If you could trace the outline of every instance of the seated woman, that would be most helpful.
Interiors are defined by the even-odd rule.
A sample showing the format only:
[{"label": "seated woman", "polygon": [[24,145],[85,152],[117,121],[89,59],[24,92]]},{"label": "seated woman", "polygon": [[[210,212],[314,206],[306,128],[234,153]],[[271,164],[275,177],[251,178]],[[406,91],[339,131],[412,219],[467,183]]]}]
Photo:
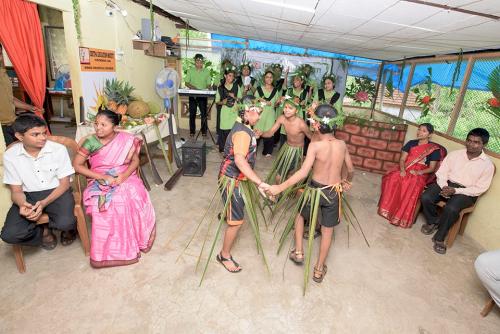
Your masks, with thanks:
[{"label": "seated woman", "polygon": [[431,135],[434,131],[433,126],[429,123],[423,123],[418,127],[416,140],[411,140],[403,146],[399,163],[400,170],[391,171],[382,177],[381,194],[378,205],[378,214],[387,219],[391,224],[405,228],[410,228],[413,222],[416,206],[424,187],[434,175],[437,166],[437,162],[444,158],[444,149],[439,145],[429,141]]},{"label": "seated woman", "polygon": [[136,172],[139,162],[139,154],[141,141],[129,133],[115,131],[121,116],[109,110],[100,110],[96,116],[95,127],[96,133],[86,138],[83,142],[74,160],[74,167],[77,172],[89,178],[88,185],[83,194],[83,201],[86,207],[86,211],[92,218],[92,231],[90,261],[91,266],[96,268],[126,265],[138,262],[141,251],[145,253],[151,249],[155,236],[155,212],[148,193]]}]

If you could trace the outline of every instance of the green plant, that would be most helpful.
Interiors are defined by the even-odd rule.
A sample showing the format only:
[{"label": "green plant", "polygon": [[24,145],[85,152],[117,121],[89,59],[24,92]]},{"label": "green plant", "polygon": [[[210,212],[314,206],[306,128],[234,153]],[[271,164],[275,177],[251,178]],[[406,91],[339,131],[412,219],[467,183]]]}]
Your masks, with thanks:
[{"label": "green plant", "polygon": [[486,111],[498,118],[500,118],[500,64],[491,72],[488,78],[488,82],[487,87],[491,92],[494,96],[488,100],[488,105]]},{"label": "green plant", "polygon": [[81,34],[80,19],[81,15],[80,8],[79,0],[72,0],[73,12],[75,24],[75,27],[77,35],[77,39],[80,43],[81,39]]},{"label": "green plant", "polygon": [[391,97],[389,98],[393,99],[394,91],[393,77],[393,73],[394,72],[390,71],[390,74],[386,82],[385,89],[386,87],[387,93],[384,95],[387,97]]},{"label": "green plant", "polygon": [[455,86],[455,84],[458,79],[460,75],[461,66],[463,58],[463,49],[460,49],[460,51],[453,74],[451,88],[450,93],[450,97],[451,95]]},{"label": "green plant", "polygon": [[348,86],[346,88],[346,95],[354,100],[355,104],[361,105],[365,102],[370,102],[374,99],[376,89],[375,88],[375,83],[367,76],[360,77],[355,77],[353,82]]},{"label": "green plant", "polygon": [[154,41],[155,30],[154,13],[153,0],[150,0],[149,12],[150,12],[151,36],[151,41]]},{"label": "green plant", "polygon": [[435,97],[432,96],[432,67],[427,67],[428,73],[425,78],[424,89],[420,89],[420,87],[416,87],[412,89],[412,92],[416,94],[415,102],[422,108],[422,116],[426,116],[429,112],[432,104],[435,100]]}]

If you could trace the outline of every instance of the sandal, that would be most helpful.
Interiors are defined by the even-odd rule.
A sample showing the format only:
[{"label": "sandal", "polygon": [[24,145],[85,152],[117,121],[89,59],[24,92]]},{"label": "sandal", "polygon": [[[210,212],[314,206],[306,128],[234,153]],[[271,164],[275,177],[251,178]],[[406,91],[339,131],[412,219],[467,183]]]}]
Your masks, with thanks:
[{"label": "sandal", "polygon": [[427,224],[427,223],[422,226],[421,231],[423,234],[428,235],[432,234],[438,227],[438,225],[436,224]]},{"label": "sandal", "polygon": [[[320,283],[324,280],[323,279],[327,272],[327,266],[325,265],[323,265],[323,269],[321,270],[320,270],[315,267],[314,268],[314,273],[312,278],[316,283]],[[321,276],[316,276],[317,273],[321,274],[319,275]]]},{"label": "sandal", "polygon": [[[303,238],[307,240],[308,238],[309,240],[309,229],[305,229],[303,236]],[[321,231],[316,229],[314,235],[314,239],[318,238],[321,234]]]},{"label": "sandal", "polygon": [[[45,249],[46,250],[53,250],[57,245],[57,239],[53,232],[49,230],[49,234],[44,236],[42,236],[42,241],[41,248]],[[51,239],[48,239],[49,236],[51,236]]]},{"label": "sandal", "polygon": [[303,251],[298,251],[294,249],[290,252],[289,256],[290,260],[292,260],[295,264],[302,265],[304,261],[304,255]]},{"label": "sandal", "polygon": [[67,246],[72,244],[76,238],[77,233],[76,232],[75,230],[71,230],[69,231],[62,231],[61,234],[61,243],[63,246]]},{"label": "sandal", "polygon": [[[232,273],[237,273],[241,271],[242,269],[239,265],[233,258],[231,255],[229,259],[224,257],[219,253],[216,257],[216,260],[228,271]],[[236,268],[237,266],[237,269],[231,270],[223,263],[229,261],[231,261]]]},{"label": "sandal", "polygon": [[442,241],[435,241],[434,246],[434,251],[440,254],[445,254],[447,249],[447,248],[444,242]]}]

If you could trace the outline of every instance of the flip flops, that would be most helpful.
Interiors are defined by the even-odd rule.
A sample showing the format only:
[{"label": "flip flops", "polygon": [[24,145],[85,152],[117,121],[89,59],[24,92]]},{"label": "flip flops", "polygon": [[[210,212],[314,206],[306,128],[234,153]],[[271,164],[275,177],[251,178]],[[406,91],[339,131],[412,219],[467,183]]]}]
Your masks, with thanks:
[{"label": "flip flops", "polygon": [[[241,271],[242,269],[236,261],[235,261],[231,255],[230,258],[227,258],[223,257],[220,253],[216,256],[216,260],[228,271],[232,273],[237,273]],[[236,268],[237,266],[237,269],[233,270],[231,270],[223,263],[228,261],[231,261]]]}]

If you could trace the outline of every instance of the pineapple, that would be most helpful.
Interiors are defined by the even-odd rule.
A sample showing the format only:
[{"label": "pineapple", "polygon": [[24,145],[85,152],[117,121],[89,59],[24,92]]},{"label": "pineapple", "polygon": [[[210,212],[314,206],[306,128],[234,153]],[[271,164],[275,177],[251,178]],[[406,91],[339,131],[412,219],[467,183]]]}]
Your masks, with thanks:
[{"label": "pineapple", "polygon": [[120,81],[116,79],[109,80],[107,78],[105,82],[104,93],[108,100],[108,109],[122,113],[126,113],[126,106],[135,99],[131,95],[134,89],[128,82]]}]

